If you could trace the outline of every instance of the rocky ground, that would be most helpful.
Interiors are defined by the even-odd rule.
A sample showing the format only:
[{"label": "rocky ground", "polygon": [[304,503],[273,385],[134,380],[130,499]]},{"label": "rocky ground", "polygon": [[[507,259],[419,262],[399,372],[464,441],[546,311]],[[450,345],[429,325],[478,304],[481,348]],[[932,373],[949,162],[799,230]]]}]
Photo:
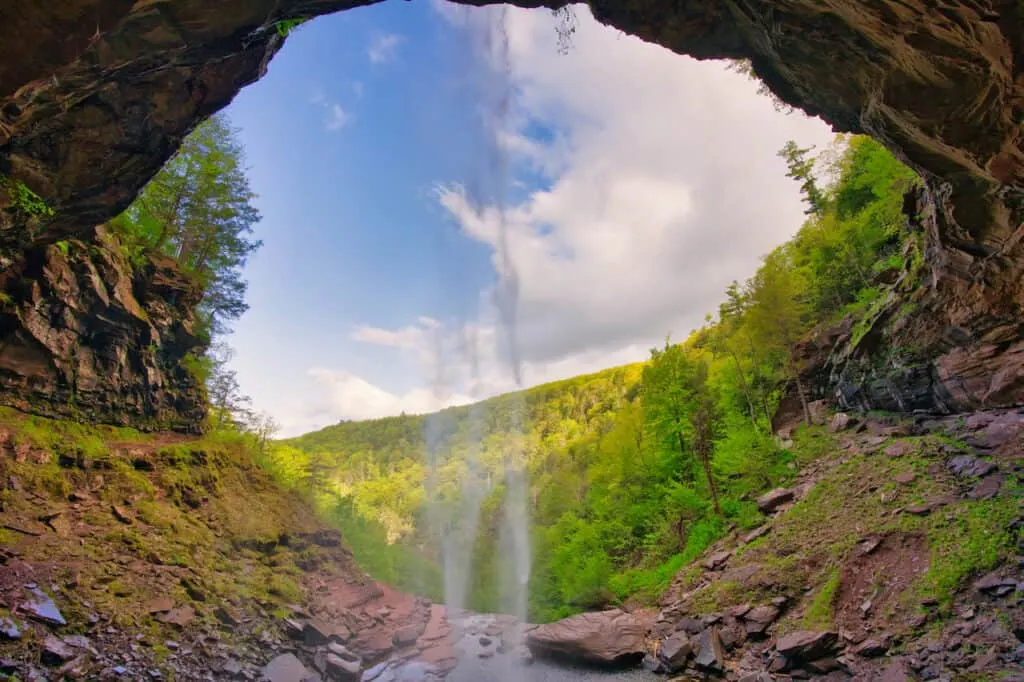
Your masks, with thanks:
[{"label": "rocky ground", "polygon": [[90,429],[7,411],[0,415],[0,679],[313,680],[462,680],[511,679],[590,679],[589,672],[560,677],[541,666],[524,672],[534,655],[634,671],[640,668],[684,680],[953,680],[1024,679],[1024,586],[1021,491],[1024,411],[997,411],[937,419],[818,415],[829,425],[795,431],[790,445],[799,474],[789,488],[771,491],[757,500],[767,521],[756,529],[736,529],[678,576],[657,610],[607,611],[531,628],[508,617],[456,613],[375,582],[357,568],[338,534],[317,522],[306,505],[271,485],[239,442],[142,435],[122,429]]}]

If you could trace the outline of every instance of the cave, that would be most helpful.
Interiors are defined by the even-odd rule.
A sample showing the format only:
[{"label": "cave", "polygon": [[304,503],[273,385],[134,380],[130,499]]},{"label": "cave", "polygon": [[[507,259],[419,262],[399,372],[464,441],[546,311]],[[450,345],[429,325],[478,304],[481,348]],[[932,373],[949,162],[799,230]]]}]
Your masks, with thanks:
[{"label": "cave", "polygon": [[[1024,25],[1018,3],[958,0],[940,3],[855,0],[721,3],[704,0],[680,3],[655,0],[593,1],[588,4],[597,20],[678,53],[701,59],[745,59],[779,99],[829,123],[838,131],[873,135],[922,176],[925,189],[906,199],[906,211],[926,237],[930,285],[912,295],[912,315],[900,315],[900,300],[873,319],[870,333],[855,340],[849,329],[824,330],[806,343],[806,372],[817,394],[852,408],[947,412],[1024,403],[1024,317],[1021,134],[1024,81],[1019,73]],[[85,315],[76,336],[109,340],[71,355],[61,343],[38,348],[40,336],[9,310],[0,322],[0,380],[7,404],[63,415],[72,402],[90,418],[156,427],[193,428],[201,410],[198,383],[180,369],[181,361],[201,343],[191,333],[189,286],[165,263],[155,263],[130,274],[116,256],[101,255],[102,267],[71,268],[67,288],[29,274],[41,251],[67,238],[102,246],[96,227],[123,210],[198,123],[227,105],[241,88],[263,76],[271,58],[288,39],[280,25],[370,3],[329,0],[225,0],[214,5],[200,1],[69,0],[58,7],[22,3],[0,9],[0,42],[8,52],[0,67],[0,175],[9,189],[17,183],[32,190],[53,211],[21,211],[0,191],[0,287],[19,307],[32,309],[41,300],[64,299],[67,306],[49,311],[50,320],[60,318],[96,271],[107,286],[86,309],[112,296],[123,315]],[[882,345],[914,348],[899,358],[880,358]],[[117,382],[95,381],[82,392],[78,378],[116,376]],[[518,5],[554,8],[561,3],[527,2]],[[32,348],[31,367],[16,360]],[[151,358],[140,351],[151,346],[160,350]]]}]

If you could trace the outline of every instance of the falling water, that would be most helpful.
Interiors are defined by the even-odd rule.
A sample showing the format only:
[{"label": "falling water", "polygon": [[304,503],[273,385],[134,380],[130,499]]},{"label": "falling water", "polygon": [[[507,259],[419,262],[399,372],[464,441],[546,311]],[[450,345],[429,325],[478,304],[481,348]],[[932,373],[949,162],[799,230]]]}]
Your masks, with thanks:
[{"label": "falling water", "polygon": [[[451,415],[442,412],[427,419],[426,432],[428,466],[428,522],[440,544],[444,578],[445,601],[450,608],[463,609],[469,606],[470,587],[473,579],[473,549],[477,539],[483,500],[496,485],[504,484],[505,491],[499,542],[500,607],[525,622],[530,564],[526,476],[520,438],[511,438],[503,455],[503,465],[498,480],[490,480],[481,456],[484,431],[482,406],[471,406],[468,442],[452,443],[453,424]],[[509,246],[506,205],[509,182],[509,163],[499,134],[507,128],[512,89],[505,7],[476,10],[459,8],[459,22],[467,40],[468,64],[486,64],[486,71],[477,70],[473,85],[479,100],[483,141],[478,147],[474,173],[465,188],[466,197],[476,210],[496,222],[495,261],[497,281],[482,302],[481,320],[493,319],[497,337],[476,334],[476,325],[465,325],[460,345],[455,349],[438,350],[439,366],[455,361],[467,368],[469,385],[479,385],[489,369],[487,363],[496,353],[501,374],[518,388],[523,384],[517,334],[518,276]],[[439,473],[445,462],[445,451],[460,446],[465,464],[457,480],[458,493],[452,500]],[[516,403],[511,411],[509,431],[519,436],[522,429],[522,405]],[[435,385],[439,398],[451,394],[448,378],[442,370]],[[487,348],[486,343],[496,343],[497,348]]]}]

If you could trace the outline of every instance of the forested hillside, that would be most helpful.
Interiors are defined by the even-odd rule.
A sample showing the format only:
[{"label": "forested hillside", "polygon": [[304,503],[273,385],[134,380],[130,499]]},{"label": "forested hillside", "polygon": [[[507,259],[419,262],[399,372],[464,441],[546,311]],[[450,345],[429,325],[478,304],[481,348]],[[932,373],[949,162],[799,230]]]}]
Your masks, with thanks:
[{"label": "forested hillside", "polygon": [[534,559],[529,587],[531,618],[545,620],[629,598],[654,599],[666,588],[675,573],[733,526],[747,529],[761,523],[755,496],[793,476],[799,453],[771,433],[771,420],[785,392],[794,391],[809,422],[806,388],[800,381],[799,341],[815,326],[852,316],[856,335],[890,288],[915,288],[922,269],[921,240],[902,213],[904,195],[916,182],[915,176],[872,139],[851,137],[817,158],[792,143],[780,152],[805,196],[807,219],[794,238],[771,252],[750,280],[730,286],[718,311],[687,339],[653,350],[649,361],[539,387],[428,416],[406,416],[338,425],[264,448],[262,462],[283,483],[306,492],[345,533],[364,566],[380,578],[439,597],[439,547],[447,529],[436,522],[438,510],[461,505],[459,481],[478,476],[483,491],[469,604],[484,611],[501,606],[499,530],[506,467],[526,471]]}]

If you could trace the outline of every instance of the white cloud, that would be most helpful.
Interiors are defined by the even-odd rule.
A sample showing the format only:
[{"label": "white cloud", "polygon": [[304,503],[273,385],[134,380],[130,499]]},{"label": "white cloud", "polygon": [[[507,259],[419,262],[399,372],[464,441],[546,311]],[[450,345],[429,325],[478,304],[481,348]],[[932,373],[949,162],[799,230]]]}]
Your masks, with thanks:
[{"label": "white cloud", "polygon": [[417,388],[400,395],[393,394],[378,387],[363,379],[348,372],[316,367],[309,370],[309,374],[327,391],[329,405],[334,413],[348,419],[368,419],[403,413],[420,414],[435,411],[449,406],[468,403],[472,400],[466,395],[456,395],[440,397],[432,390],[425,388]]},{"label": "white cloud", "polygon": [[339,130],[349,122],[350,118],[346,111],[338,104],[335,103],[328,106],[328,115],[325,121],[326,130],[333,131]]},{"label": "white cloud", "polygon": [[[443,14],[484,34],[480,44],[497,68],[484,78],[485,100],[496,110],[511,95],[511,107],[505,120],[496,120],[495,149],[517,167],[529,167],[549,182],[503,212],[483,205],[460,187],[441,185],[437,198],[466,236],[491,248],[494,270],[507,277],[506,255],[515,271],[518,297],[517,332],[524,382],[534,384],[641,359],[668,334],[682,339],[716,308],[729,281],[753,275],[761,256],[793,234],[804,218],[797,185],[785,176],[785,164],[775,153],[791,138],[803,145],[829,145],[833,136],[825,124],[799,114],[783,115],[757,89],[757,84],[717,63],[698,62],[598,25],[582,7],[570,52],[560,56],[550,12],[494,8]],[[340,414],[349,417],[431,409],[438,393],[460,401],[514,388],[491,291],[476,321],[429,327],[420,321],[394,330],[359,327],[352,338],[408,354],[423,366],[425,387],[397,396],[348,373],[317,370]],[[480,17],[506,16],[505,32],[481,29]],[[499,48],[507,35],[507,65]]]},{"label": "white cloud", "polygon": [[367,55],[372,63],[378,64],[392,61],[396,57],[397,49],[404,40],[402,36],[395,34],[382,34],[376,36],[372,39],[367,51]]},{"label": "white cloud", "polygon": [[323,125],[325,129],[332,132],[339,130],[347,125],[351,120],[350,114],[339,104],[329,98],[323,89],[319,87],[315,87],[312,92],[310,99],[311,103],[324,111]]}]

